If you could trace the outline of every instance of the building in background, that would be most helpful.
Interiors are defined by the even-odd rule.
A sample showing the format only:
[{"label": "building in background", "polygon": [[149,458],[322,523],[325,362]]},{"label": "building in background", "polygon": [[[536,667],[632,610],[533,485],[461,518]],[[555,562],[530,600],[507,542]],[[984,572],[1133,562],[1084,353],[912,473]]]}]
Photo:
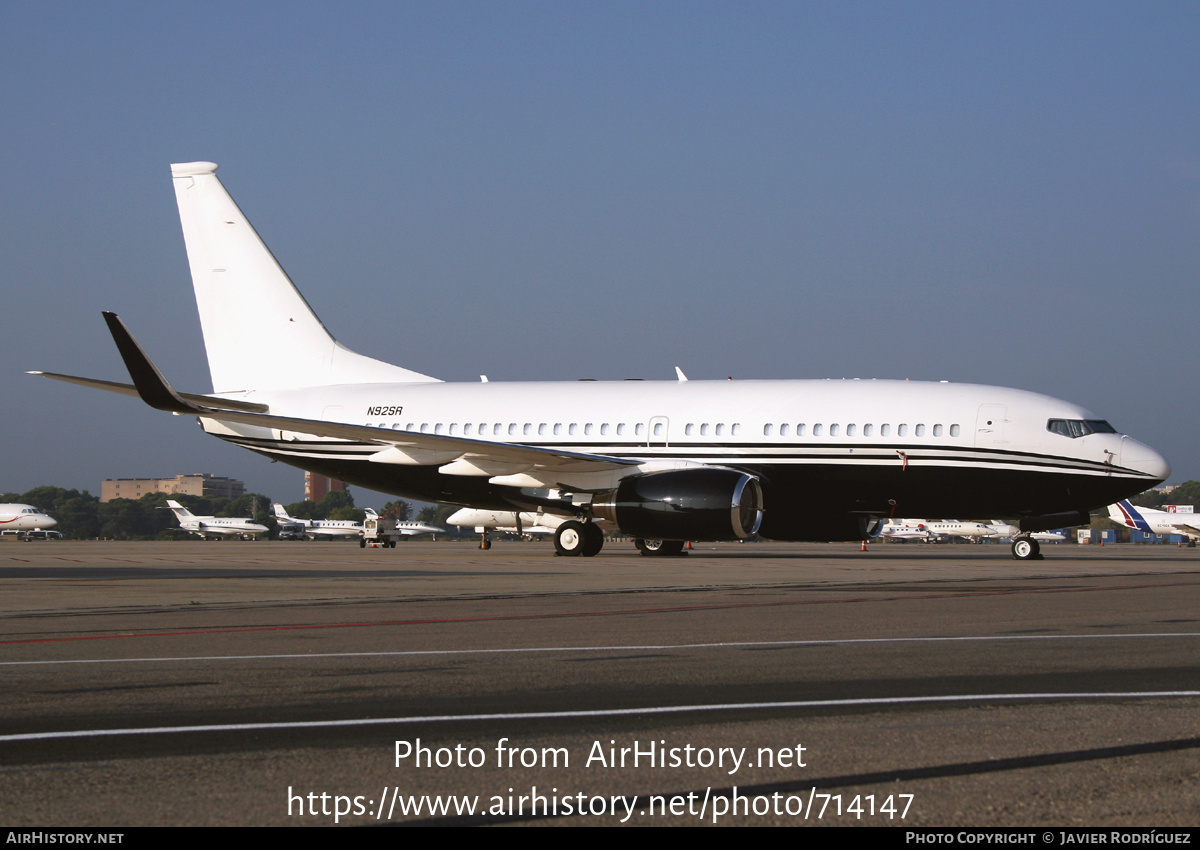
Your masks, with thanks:
[{"label": "building in background", "polygon": [[244,481],[208,474],[198,474],[186,475],[180,474],[172,478],[156,479],[106,479],[102,482],[100,502],[106,502],[119,498],[136,500],[147,494],[157,492],[210,497],[237,498],[245,493]]},{"label": "building in background", "polygon": [[305,476],[304,497],[306,501],[319,502],[330,492],[347,490],[345,482],[325,476],[306,471]]}]

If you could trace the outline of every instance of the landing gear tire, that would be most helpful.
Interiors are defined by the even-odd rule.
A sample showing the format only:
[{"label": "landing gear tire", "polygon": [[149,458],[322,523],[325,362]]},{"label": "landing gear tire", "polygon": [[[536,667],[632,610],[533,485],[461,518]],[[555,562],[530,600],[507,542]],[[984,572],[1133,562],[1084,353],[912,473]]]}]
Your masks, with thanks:
[{"label": "landing gear tire", "polygon": [[492,542],[490,538],[486,532],[481,537],[479,549],[484,550],[488,550],[492,547]]},{"label": "landing gear tire", "polygon": [[587,525],[575,520],[570,520],[559,525],[555,532],[554,541],[557,555],[562,556],[575,557],[587,554],[586,550],[588,545],[589,533]]},{"label": "landing gear tire", "polygon": [[652,557],[658,556],[663,557],[680,555],[683,550],[684,542],[676,540],[635,539],[635,545],[642,555]]},{"label": "landing gear tire", "polygon": [[365,538],[360,538],[359,544],[361,549],[362,548],[366,548],[366,542]]},{"label": "landing gear tire", "polygon": [[1040,547],[1039,542],[1031,538],[1019,537],[1012,542],[1012,554],[1014,559],[1021,560],[1041,560]]}]

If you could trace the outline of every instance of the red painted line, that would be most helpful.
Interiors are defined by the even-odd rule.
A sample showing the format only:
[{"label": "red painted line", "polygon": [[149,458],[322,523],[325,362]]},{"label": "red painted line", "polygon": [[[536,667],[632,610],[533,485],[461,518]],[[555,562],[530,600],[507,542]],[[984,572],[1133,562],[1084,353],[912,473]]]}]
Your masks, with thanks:
[{"label": "red painted line", "polygon": [[476,617],[417,619],[406,620],[206,629],[179,631],[27,639],[0,641],[0,645],[178,636],[207,635],[278,631],[376,627],[462,623],[544,620],[583,617],[601,617],[756,608],[894,601],[1014,595],[1112,591],[1151,588],[1194,586],[1200,582],[1190,581],[1167,584],[1138,584],[1085,588],[1060,588],[896,595],[883,597],[871,596],[774,602],[738,603],[586,611],[554,614],[502,615]]}]

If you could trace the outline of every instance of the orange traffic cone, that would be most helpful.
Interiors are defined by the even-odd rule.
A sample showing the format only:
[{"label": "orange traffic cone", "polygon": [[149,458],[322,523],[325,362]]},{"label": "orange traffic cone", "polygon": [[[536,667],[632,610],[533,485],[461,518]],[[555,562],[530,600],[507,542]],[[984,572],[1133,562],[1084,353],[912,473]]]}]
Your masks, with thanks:
[{"label": "orange traffic cone", "polygon": [[861,549],[860,551],[866,552],[867,550],[867,544],[866,539],[862,540]]}]

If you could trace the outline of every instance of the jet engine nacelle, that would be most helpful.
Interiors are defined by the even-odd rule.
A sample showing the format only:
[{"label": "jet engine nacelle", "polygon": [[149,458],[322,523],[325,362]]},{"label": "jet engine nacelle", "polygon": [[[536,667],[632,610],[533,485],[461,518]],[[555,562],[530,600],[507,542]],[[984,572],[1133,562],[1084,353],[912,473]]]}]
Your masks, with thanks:
[{"label": "jet engine nacelle", "polygon": [[640,474],[623,479],[616,489],[597,496],[592,505],[594,515],[612,522],[625,534],[638,538],[676,540],[735,540],[749,537],[757,532],[763,517],[762,488],[757,478],[735,470],[718,468],[690,468]]}]

